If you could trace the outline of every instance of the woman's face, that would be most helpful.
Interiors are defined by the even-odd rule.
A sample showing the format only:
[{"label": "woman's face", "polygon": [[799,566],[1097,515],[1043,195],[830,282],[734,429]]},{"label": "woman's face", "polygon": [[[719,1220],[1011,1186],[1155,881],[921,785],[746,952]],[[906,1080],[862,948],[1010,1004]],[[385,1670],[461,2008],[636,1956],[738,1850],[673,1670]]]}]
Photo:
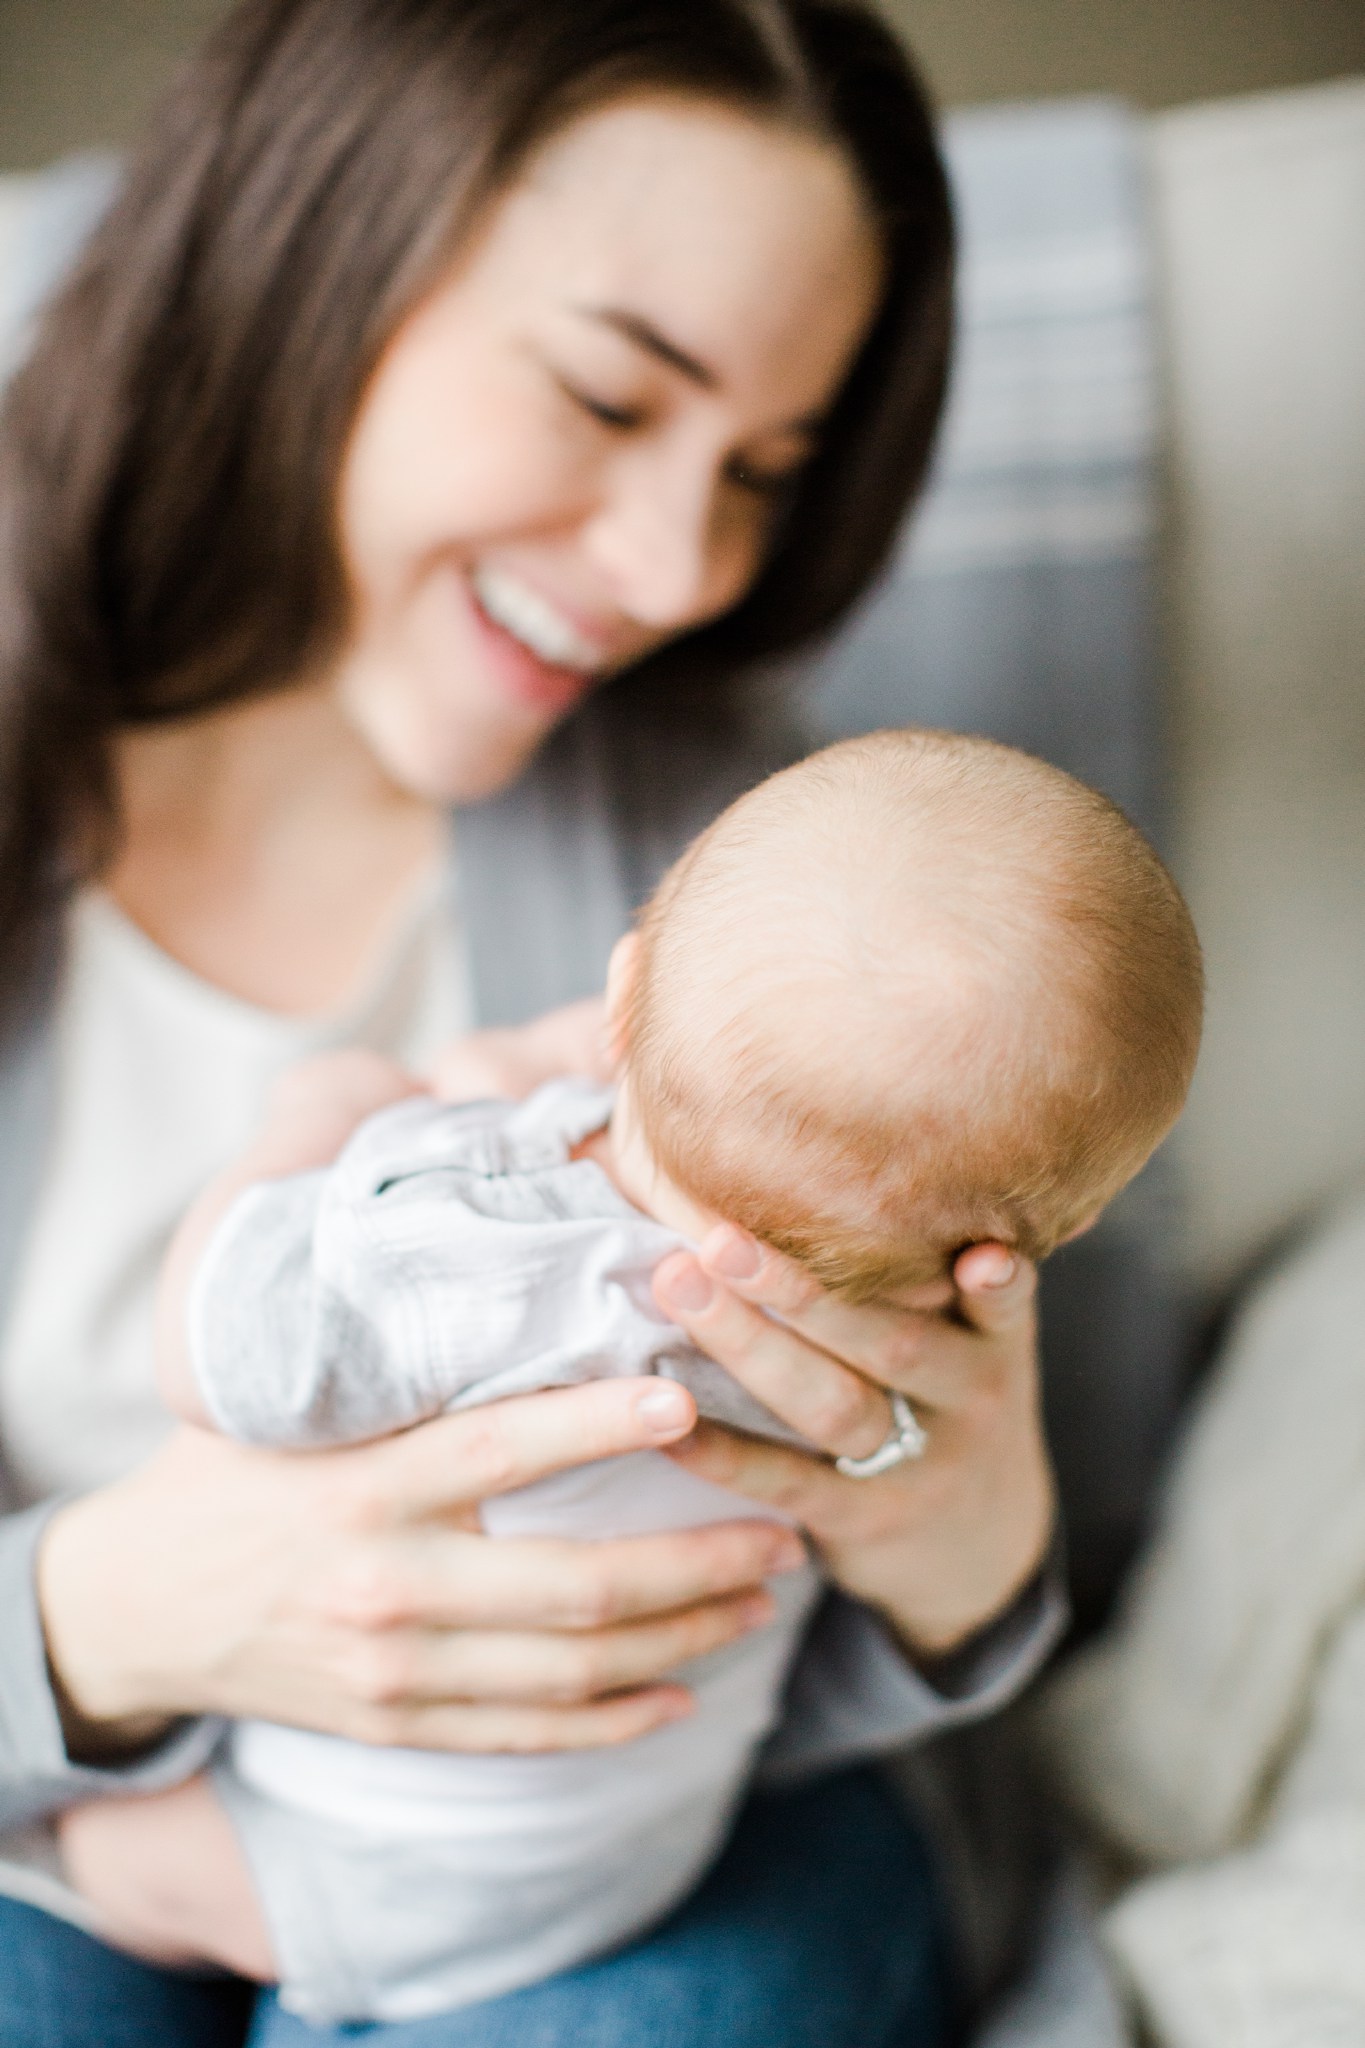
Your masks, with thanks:
[{"label": "woman's face", "polygon": [[337,676],[345,713],[398,785],[434,799],[471,800],[507,783],[554,724],[599,682],[678,634],[731,608],[756,576],[783,496],[804,461],[874,310],[881,279],[877,244],[846,161],[833,148],[706,102],[648,96],[586,115],[554,138],[496,206],[458,266],[397,330],[367,389],[342,469],[339,520],[353,595],[353,632]]}]

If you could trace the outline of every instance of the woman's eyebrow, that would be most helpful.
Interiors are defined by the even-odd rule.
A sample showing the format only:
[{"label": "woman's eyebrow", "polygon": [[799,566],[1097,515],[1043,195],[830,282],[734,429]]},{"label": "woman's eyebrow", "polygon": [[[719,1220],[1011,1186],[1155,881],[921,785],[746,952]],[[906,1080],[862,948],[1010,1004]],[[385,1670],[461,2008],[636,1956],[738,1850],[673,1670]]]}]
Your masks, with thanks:
[{"label": "woman's eyebrow", "polygon": [[673,369],[703,390],[718,390],[721,380],[714,369],[676,344],[644,317],[625,308],[592,305],[574,309],[586,316],[611,328],[638,347]]},{"label": "woman's eyebrow", "polygon": [[[679,373],[703,390],[714,391],[720,388],[721,378],[713,368],[676,344],[643,316],[624,308],[590,305],[574,308],[582,316],[606,325],[643,350]],[[783,430],[802,435],[817,435],[825,425],[825,412],[820,411],[788,423]]]}]

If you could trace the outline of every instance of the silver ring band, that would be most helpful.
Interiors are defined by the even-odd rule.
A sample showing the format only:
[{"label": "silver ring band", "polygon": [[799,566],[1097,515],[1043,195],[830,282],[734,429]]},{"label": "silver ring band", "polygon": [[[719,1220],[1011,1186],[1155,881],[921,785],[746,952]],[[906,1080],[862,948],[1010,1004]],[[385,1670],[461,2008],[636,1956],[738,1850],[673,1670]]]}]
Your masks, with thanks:
[{"label": "silver ring band", "polygon": [[855,1479],[866,1479],[878,1476],[905,1462],[923,1457],[928,1445],[928,1436],[906,1397],[897,1390],[889,1394],[893,1427],[884,1442],[870,1454],[860,1458],[841,1456],[835,1459],[835,1468],[843,1476]]}]

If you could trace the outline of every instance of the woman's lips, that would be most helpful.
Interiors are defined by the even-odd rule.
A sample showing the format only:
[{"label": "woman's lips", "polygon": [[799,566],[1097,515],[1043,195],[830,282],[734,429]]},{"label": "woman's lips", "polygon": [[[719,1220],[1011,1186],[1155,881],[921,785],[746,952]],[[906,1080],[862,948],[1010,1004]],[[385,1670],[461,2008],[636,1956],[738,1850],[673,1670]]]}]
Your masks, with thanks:
[{"label": "woman's lips", "polygon": [[539,711],[561,714],[571,709],[602,680],[603,670],[589,671],[550,663],[534,653],[522,640],[490,616],[467,581],[461,578],[468,607],[485,649],[489,665],[497,680],[517,702]]}]

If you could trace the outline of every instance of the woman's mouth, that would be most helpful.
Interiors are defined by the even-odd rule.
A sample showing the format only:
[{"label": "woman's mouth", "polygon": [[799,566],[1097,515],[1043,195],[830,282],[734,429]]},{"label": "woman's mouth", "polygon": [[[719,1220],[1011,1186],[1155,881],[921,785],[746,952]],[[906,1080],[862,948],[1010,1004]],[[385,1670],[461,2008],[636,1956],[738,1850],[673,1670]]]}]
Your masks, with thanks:
[{"label": "woman's mouth", "polygon": [[608,655],[602,643],[591,640],[548,599],[506,571],[480,566],[468,579],[476,610],[501,676],[516,696],[542,709],[566,710],[590,689],[606,669]]}]

